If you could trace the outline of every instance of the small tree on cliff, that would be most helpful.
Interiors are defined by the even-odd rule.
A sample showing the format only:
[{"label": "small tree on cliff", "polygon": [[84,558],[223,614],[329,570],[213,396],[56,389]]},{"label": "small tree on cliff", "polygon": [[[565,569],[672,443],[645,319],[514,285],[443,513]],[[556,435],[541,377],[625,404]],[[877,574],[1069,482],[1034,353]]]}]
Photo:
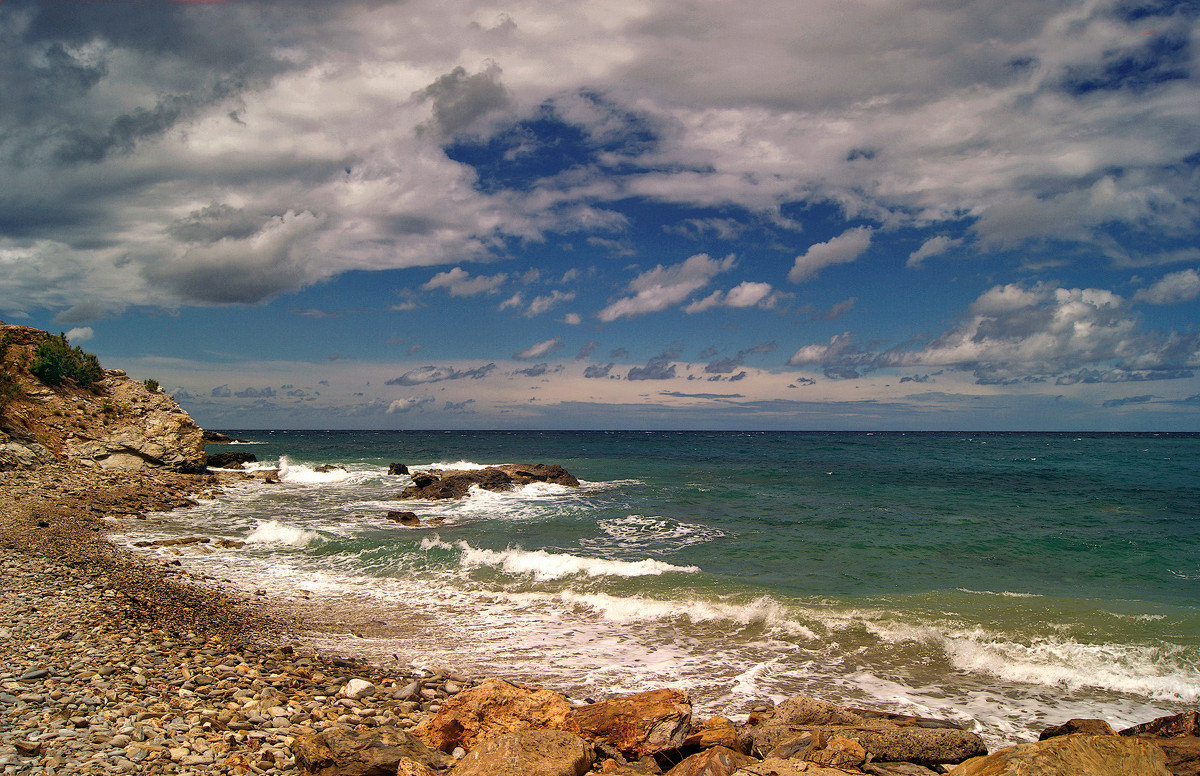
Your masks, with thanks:
[{"label": "small tree on cliff", "polygon": [[103,378],[103,371],[96,356],[85,352],[77,346],[72,349],[64,332],[57,337],[49,336],[36,348],[29,370],[37,378],[48,385],[57,386],[69,379],[82,387],[89,386]]}]

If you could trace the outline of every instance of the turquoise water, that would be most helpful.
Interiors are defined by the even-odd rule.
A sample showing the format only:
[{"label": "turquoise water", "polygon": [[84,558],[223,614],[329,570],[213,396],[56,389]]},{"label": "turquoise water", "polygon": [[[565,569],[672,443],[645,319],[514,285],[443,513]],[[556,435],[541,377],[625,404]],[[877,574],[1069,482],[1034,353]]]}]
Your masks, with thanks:
[{"label": "turquoise water", "polygon": [[[264,466],[281,466],[282,484],[233,486],[217,499],[160,524],[131,525],[130,540],[197,533],[246,541],[244,548],[184,553],[188,565],[326,612],[345,626],[314,641],[367,657],[538,681],[581,696],[669,685],[689,690],[703,713],[740,714],[756,699],[808,693],[834,701],[957,718],[995,744],[1021,739],[1072,716],[1100,716],[1120,727],[1197,704],[1200,688],[1200,435],[604,432],[242,432],[254,446],[211,447],[255,452]],[[578,490],[541,485],[510,494],[478,493],[459,503],[396,502],[408,478],[384,474],[393,460],[414,468],[524,462],[560,463],[585,482]],[[416,511],[424,525],[408,529],[383,518],[389,508]],[[319,464],[343,465],[344,470],[315,471]]]}]

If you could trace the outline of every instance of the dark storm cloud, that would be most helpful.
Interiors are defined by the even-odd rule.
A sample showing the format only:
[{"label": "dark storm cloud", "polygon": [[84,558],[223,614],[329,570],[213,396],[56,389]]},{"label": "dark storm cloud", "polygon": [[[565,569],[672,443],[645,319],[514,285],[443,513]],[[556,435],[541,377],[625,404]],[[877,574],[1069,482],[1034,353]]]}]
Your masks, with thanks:
[{"label": "dark storm cloud", "polygon": [[192,211],[186,218],[179,219],[168,227],[168,233],[177,240],[188,243],[213,243],[225,238],[243,239],[252,236],[262,228],[267,219],[225,204],[214,202],[204,208]]},{"label": "dark storm cloud", "polygon": [[438,133],[445,137],[451,137],[470,128],[475,122],[489,113],[508,108],[512,100],[500,80],[501,69],[493,64],[483,71],[469,76],[461,65],[442,76],[414,96],[420,101],[433,100],[433,122]]}]

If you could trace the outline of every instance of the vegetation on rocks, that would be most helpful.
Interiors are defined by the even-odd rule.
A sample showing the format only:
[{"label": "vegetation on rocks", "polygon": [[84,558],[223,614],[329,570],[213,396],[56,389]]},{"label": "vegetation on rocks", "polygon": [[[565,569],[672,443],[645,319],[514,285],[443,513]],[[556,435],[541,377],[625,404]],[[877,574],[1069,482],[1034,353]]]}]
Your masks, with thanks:
[{"label": "vegetation on rocks", "polygon": [[47,385],[58,386],[68,379],[81,387],[91,386],[103,378],[103,371],[96,355],[84,352],[79,346],[71,347],[64,332],[56,337],[48,336],[36,349],[29,367],[29,371]]}]

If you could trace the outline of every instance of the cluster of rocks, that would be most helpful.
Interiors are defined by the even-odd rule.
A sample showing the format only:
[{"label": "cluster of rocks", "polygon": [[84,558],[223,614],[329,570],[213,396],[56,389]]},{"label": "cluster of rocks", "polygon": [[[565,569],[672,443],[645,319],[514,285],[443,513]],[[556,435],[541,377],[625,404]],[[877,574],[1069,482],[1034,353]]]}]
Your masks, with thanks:
[{"label": "cluster of rocks", "polygon": [[688,696],[679,690],[662,689],[576,706],[554,691],[491,679],[450,697],[434,715],[409,730],[383,727],[367,731],[338,727],[299,736],[292,744],[296,764],[306,776],[364,776],[377,773],[404,776],[483,776],[512,773],[527,776],[579,776],[591,772],[628,776],[844,776],[851,774],[894,776],[1178,776],[1197,773],[1195,713],[1166,718],[1117,734],[1100,721],[1073,720],[1044,734],[1043,740],[988,753],[980,737],[945,721],[848,708],[802,696],[773,707],[762,705],[740,726],[721,716],[693,724]]},{"label": "cluster of rocks", "polygon": [[535,464],[506,464],[471,470],[417,471],[410,474],[413,483],[403,490],[398,497],[403,500],[433,500],[460,499],[467,496],[472,486],[495,492],[504,492],[535,483],[548,483],[577,488],[581,484],[576,477],[559,465]]},{"label": "cluster of rocks", "polygon": [[234,773],[295,773],[294,741],[332,728],[405,730],[423,723],[449,697],[473,685],[464,677],[444,671],[397,675],[351,660],[299,653],[290,646],[264,646],[265,638],[245,640],[254,633],[206,633],[183,629],[189,623],[147,621],[138,594],[115,590],[106,572],[90,571],[10,551],[0,551],[0,726],[0,774]]}]

